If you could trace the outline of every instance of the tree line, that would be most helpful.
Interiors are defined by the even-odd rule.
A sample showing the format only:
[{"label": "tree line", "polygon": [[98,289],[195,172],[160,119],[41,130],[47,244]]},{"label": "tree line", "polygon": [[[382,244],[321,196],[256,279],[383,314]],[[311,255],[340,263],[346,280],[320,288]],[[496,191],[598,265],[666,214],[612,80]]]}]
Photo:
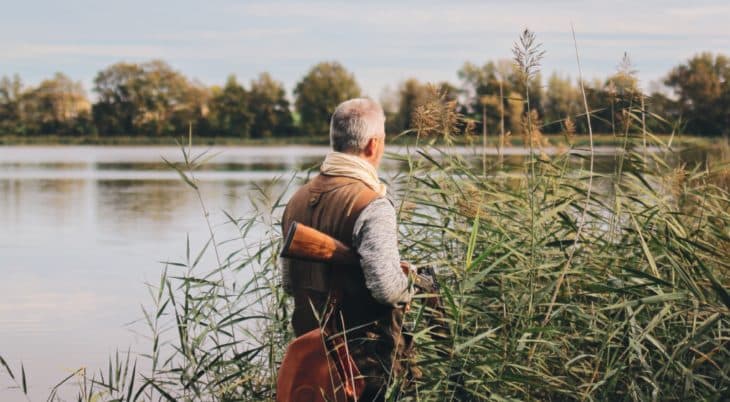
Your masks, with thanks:
[{"label": "tree line", "polygon": [[[283,84],[264,72],[246,85],[231,74],[223,85],[207,86],[182,74],[163,61],[154,60],[143,63],[116,63],[97,73],[92,90],[95,95],[91,101],[81,83],[59,73],[35,86],[25,86],[18,75],[0,78],[0,135],[30,136],[35,135],[163,136],[185,134],[191,125],[196,135],[244,138],[261,138],[327,134],[330,113],[339,102],[361,95],[362,91],[354,75],[338,62],[321,62],[312,67],[294,87],[292,105]],[[476,129],[492,133],[504,131],[522,134],[524,116],[529,107],[535,121],[539,121],[542,133],[555,133],[567,130],[579,133],[587,132],[580,82],[554,72],[545,80],[538,74],[525,84],[510,61],[490,61],[482,65],[467,62],[458,70],[459,85],[443,82],[432,86],[413,78],[400,83],[397,89],[389,91],[381,99],[387,114],[388,132],[396,133],[410,128],[415,110],[436,94],[474,122]],[[673,68],[663,79],[663,86],[645,95],[641,89],[627,59],[613,76],[583,83],[591,112],[593,132],[615,132],[629,116],[624,111],[631,106],[657,118],[648,119],[649,128],[658,133],[673,131],[706,136],[729,134],[730,130],[730,57],[721,54],[701,53]],[[529,92],[529,105],[524,97]]]}]

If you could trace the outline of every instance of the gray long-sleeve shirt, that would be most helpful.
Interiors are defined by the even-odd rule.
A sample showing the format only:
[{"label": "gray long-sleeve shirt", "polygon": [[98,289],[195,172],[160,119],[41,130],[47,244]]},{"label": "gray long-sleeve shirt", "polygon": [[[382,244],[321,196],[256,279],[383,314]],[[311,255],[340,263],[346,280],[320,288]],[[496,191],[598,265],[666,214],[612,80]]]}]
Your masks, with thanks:
[{"label": "gray long-sleeve shirt", "polygon": [[[403,273],[400,267],[400,259],[398,248],[396,213],[393,205],[388,199],[381,197],[371,202],[361,213],[354,225],[352,243],[354,248],[360,256],[360,262],[367,287],[375,300],[383,304],[396,306],[410,301],[413,292],[409,289],[408,278]],[[282,285],[287,292],[291,293],[292,286],[289,282],[289,263],[287,259],[282,259],[283,279]]]},{"label": "gray long-sleeve shirt", "polygon": [[409,302],[412,296],[408,284],[408,279],[400,267],[400,258],[398,248],[396,213],[393,204],[387,199],[383,197],[371,202],[361,213],[355,223],[353,233],[353,246],[360,256],[360,261],[367,287],[370,291],[374,299],[383,304],[395,305]]}]

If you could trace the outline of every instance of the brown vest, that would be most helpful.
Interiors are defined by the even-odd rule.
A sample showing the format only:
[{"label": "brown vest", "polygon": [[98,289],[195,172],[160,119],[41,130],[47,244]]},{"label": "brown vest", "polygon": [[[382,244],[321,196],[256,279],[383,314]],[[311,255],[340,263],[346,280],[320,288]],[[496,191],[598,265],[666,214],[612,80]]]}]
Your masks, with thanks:
[{"label": "brown vest", "polygon": [[[386,312],[388,308],[375,301],[366,287],[364,277],[360,266],[336,267],[325,264],[291,260],[289,272],[289,282],[292,287],[295,300],[295,310],[291,321],[297,336],[318,327],[317,315],[321,315],[329,293],[337,282],[342,289],[341,307],[348,327],[356,326],[369,321]],[[335,238],[348,246],[352,246],[352,236],[355,223],[363,209],[379,195],[362,182],[356,179],[340,176],[331,176],[320,174],[302,187],[293,195],[286,207],[282,220],[282,229],[284,234],[294,221],[310,226]],[[342,274],[338,281],[334,281],[335,274]]]},{"label": "brown vest", "polygon": [[[321,326],[317,317],[322,317],[327,304],[329,292],[340,286],[342,291],[339,297],[340,308],[348,333],[348,348],[365,382],[365,389],[360,398],[361,401],[383,400],[386,386],[391,378],[396,378],[405,367],[404,362],[412,357],[413,339],[402,331],[403,309],[381,304],[374,299],[365,285],[365,280],[360,265],[345,267],[291,260],[289,274],[295,300],[295,307],[292,317],[292,326],[297,337]],[[304,223],[337,239],[351,247],[354,224],[364,208],[379,195],[358,180],[339,176],[319,175],[296,192],[287,205],[282,220],[284,236],[293,221]]]}]

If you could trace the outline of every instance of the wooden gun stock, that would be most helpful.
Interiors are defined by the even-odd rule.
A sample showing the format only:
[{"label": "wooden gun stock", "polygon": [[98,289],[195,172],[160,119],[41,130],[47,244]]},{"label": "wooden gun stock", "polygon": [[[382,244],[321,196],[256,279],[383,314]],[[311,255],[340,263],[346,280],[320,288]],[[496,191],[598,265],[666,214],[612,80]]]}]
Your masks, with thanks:
[{"label": "wooden gun stock", "polygon": [[[349,247],[338,240],[326,234],[306,225],[297,222],[293,222],[290,227],[284,242],[280,256],[286,258],[322,263],[327,263],[337,265],[354,265],[359,263],[359,256]],[[417,274],[412,277],[416,286],[425,291],[433,291],[436,285],[431,277]],[[404,273],[408,272],[407,264],[404,269]]]},{"label": "wooden gun stock", "polygon": [[322,232],[303,224],[293,222],[290,227],[288,232],[280,254],[281,257],[308,261],[341,265],[353,265],[359,263],[359,258],[353,250],[338,240]]}]

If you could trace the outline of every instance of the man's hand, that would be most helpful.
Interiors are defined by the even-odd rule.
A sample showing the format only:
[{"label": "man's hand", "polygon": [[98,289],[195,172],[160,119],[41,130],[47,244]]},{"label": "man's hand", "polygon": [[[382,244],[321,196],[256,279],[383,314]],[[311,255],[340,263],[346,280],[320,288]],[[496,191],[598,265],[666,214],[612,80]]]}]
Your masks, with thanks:
[{"label": "man's hand", "polygon": [[[406,261],[401,261],[400,264],[401,269],[404,274],[409,278],[409,281],[415,277],[413,276],[417,273],[415,271],[410,264]],[[410,300],[405,306],[404,311],[407,312],[410,310],[410,304],[411,306]]]},{"label": "man's hand", "polygon": [[406,276],[409,276],[412,271],[411,264],[406,261],[401,261],[400,264],[400,266],[403,272]]}]

